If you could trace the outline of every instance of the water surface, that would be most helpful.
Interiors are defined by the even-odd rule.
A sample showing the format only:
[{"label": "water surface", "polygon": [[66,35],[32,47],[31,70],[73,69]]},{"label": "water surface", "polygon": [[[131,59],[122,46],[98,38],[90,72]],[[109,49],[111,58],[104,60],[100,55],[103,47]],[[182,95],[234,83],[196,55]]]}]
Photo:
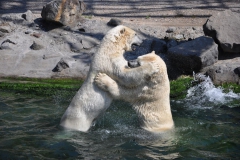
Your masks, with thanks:
[{"label": "water surface", "polygon": [[72,97],[65,97],[64,94],[58,93],[49,97],[42,97],[31,94],[23,94],[12,91],[6,91],[0,90],[0,159],[176,159],[240,159],[240,102],[239,94],[229,93],[223,93],[221,89],[215,92],[211,91],[219,88],[207,86],[205,91],[204,86],[210,82],[190,89],[187,98],[180,100],[171,99],[171,105],[175,126],[175,130],[156,135],[147,132],[139,128],[137,116],[129,104],[119,101],[115,101],[103,117],[101,117],[88,133],[72,131],[64,131],[59,126],[60,119],[70,102]]}]

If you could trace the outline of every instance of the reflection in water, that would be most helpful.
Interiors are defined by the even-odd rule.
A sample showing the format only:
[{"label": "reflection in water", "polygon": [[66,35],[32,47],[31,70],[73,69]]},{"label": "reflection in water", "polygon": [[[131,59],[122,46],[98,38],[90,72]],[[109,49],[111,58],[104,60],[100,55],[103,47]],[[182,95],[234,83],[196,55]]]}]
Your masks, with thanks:
[{"label": "reflection in water", "polygon": [[[231,92],[225,93],[212,85],[210,80],[206,78],[198,85],[190,89],[187,98],[182,100],[171,100],[171,105],[175,126],[174,130],[159,134],[152,134],[140,128],[138,122],[136,113],[132,110],[130,105],[121,101],[115,101],[103,116],[97,122],[88,133],[62,130],[59,126],[60,119],[72,99],[59,94],[52,97],[38,97],[34,95],[21,94],[12,92],[0,91],[0,159],[173,159],[177,158],[190,159],[235,159],[240,157],[240,125],[239,127],[240,119],[240,100],[239,95]],[[215,93],[207,94],[211,89]],[[219,100],[213,96],[222,97]]]}]

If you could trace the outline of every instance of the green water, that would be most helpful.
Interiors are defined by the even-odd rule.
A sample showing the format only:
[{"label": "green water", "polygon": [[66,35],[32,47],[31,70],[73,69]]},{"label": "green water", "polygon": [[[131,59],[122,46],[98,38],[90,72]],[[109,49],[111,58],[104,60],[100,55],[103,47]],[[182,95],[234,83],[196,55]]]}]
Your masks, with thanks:
[{"label": "green water", "polygon": [[240,110],[239,99],[230,100],[225,103],[214,103],[207,100],[194,98],[189,98],[182,100],[171,100],[171,105],[175,126],[173,131],[155,135],[147,132],[139,128],[137,116],[129,104],[119,101],[115,101],[106,113],[88,133],[84,133],[73,131],[64,131],[59,126],[59,122],[62,115],[68,106],[75,91],[69,96],[59,93],[46,97],[37,96],[33,94],[19,93],[0,90],[0,159],[85,159],[176,159],[240,159]]}]

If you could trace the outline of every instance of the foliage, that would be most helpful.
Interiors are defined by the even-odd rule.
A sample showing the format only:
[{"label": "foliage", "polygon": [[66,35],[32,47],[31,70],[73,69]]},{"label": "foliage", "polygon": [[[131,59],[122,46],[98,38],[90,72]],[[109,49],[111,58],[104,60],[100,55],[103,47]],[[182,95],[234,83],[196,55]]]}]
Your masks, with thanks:
[{"label": "foliage", "polygon": [[[51,96],[56,94],[57,93],[66,94],[66,96],[73,96],[78,89],[79,89],[83,82],[83,80],[77,79],[47,79],[27,78],[4,78],[0,79],[0,90],[8,90],[12,91],[13,90],[17,93],[25,93],[42,96]],[[181,99],[185,98],[187,94],[187,90],[195,84],[192,83],[193,79],[194,78],[187,76],[182,76],[176,80],[170,81],[170,97],[176,99]],[[221,85],[227,93],[230,89],[231,90],[235,93],[240,93],[240,85],[239,85],[232,83],[226,83]]]},{"label": "foliage", "polygon": [[5,78],[0,80],[0,89],[3,90],[13,90],[18,93],[25,93],[43,96],[50,96],[55,94],[60,91],[68,95],[71,95],[72,93],[77,91],[83,82],[82,80],[74,79],[46,79],[26,78]]},{"label": "foliage", "polygon": [[192,87],[192,83],[191,83],[193,80],[193,78],[189,77],[181,77],[176,80],[171,81],[170,84],[170,97],[172,98],[181,99],[185,98],[187,94],[187,90],[191,87]]},{"label": "foliage", "polygon": [[225,83],[221,85],[222,89],[223,87],[225,92],[229,92],[231,90],[235,93],[240,93],[240,85],[239,85],[235,83]]}]

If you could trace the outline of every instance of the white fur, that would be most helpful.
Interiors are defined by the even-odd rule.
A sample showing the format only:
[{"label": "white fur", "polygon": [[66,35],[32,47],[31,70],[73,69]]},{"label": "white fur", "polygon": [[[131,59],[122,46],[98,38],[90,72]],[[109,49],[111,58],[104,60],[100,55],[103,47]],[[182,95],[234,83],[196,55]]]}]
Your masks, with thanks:
[{"label": "white fur", "polygon": [[95,83],[101,88],[109,92],[113,98],[118,99],[122,99],[129,102],[133,104],[133,107],[137,113],[142,123],[142,127],[147,130],[153,132],[161,132],[170,129],[174,127],[174,123],[172,117],[170,105],[170,86],[166,66],[163,60],[159,56],[155,55],[155,51],[151,53],[140,57],[139,56],[138,61],[141,65],[145,65],[151,63],[157,63],[159,67],[159,71],[151,76],[145,78],[145,83],[142,83],[137,86],[133,87],[125,87],[115,81],[105,74],[99,73],[95,79]]},{"label": "white fur", "polygon": [[72,100],[69,106],[65,112],[61,119],[60,125],[65,128],[70,129],[77,130],[85,132],[88,131],[91,126],[93,121],[97,119],[99,115],[103,114],[110,105],[112,101],[112,98],[109,94],[98,87],[93,83],[96,75],[100,72],[108,74],[113,79],[122,85],[126,85],[130,86],[135,85],[141,83],[144,76],[152,74],[157,71],[156,66],[148,64],[142,67],[132,69],[126,68],[127,62],[123,56],[124,52],[131,49],[132,42],[133,43],[139,43],[139,41],[137,42],[136,33],[131,29],[124,26],[117,26],[108,32],[103,39],[97,53],[93,57],[89,72],[87,77],[83,84]]}]

